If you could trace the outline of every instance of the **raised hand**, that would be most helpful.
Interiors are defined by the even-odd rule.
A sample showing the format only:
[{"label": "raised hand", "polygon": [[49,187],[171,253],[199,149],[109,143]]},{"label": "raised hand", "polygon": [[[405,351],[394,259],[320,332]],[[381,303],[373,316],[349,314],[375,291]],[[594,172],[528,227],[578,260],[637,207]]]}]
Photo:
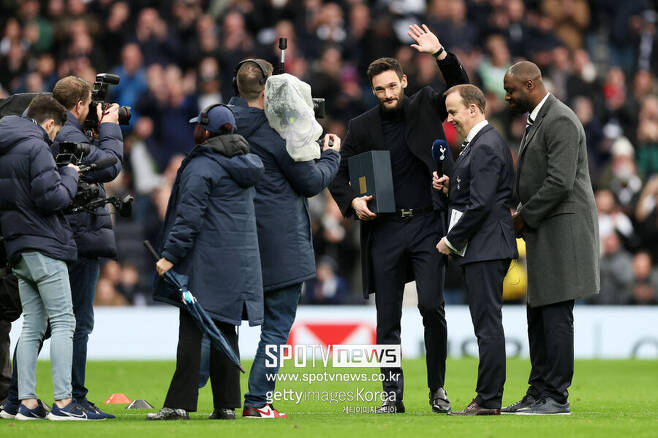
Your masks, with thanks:
[{"label": "raised hand", "polygon": [[409,46],[422,53],[435,54],[442,46],[435,34],[433,34],[425,24],[422,24],[422,28],[417,25],[410,25],[409,28],[408,35],[418,44],[412,44]]}]

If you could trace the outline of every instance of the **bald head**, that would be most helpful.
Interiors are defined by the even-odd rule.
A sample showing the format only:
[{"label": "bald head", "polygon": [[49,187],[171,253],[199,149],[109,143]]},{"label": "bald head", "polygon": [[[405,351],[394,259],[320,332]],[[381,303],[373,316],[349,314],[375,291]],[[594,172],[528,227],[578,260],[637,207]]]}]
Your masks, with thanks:
[{"label": "bald head", "polygon": [[520,61],[509,68],[506,73],[504,79],[504,87],[506,91],[505,100],[512,110],[523,113],[531,111],[543,98],[547,92],[542,79],[541,72],[537,65],[529,61]]},{"label": "bald head", "polygon": [[541,72],[537,65],[529,61],[520,61],[508,68],[507,73],[524,82],[528,80],[541,80]]}]

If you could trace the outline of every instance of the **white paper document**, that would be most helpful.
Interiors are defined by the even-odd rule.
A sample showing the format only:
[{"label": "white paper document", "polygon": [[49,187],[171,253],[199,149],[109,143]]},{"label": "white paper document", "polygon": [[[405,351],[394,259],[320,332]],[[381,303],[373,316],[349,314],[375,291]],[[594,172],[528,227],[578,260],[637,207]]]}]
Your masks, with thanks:
[{"label": "white paper document", "polygon": [[[450,209],[450,218],[448,228],[448,232],[451,232],[450,231],[455,224],[459,221],[463,214],[464,213],[460,211],[455,209]],[[461,251],[454,252],[457,254],[463,257],[465,254],[467,247],[467,243]]]}]

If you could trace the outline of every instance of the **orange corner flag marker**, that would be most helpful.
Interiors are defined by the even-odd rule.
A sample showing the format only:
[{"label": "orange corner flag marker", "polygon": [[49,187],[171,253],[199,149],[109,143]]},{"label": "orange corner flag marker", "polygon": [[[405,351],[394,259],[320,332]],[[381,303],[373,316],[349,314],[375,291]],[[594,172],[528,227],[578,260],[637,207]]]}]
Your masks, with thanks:
[{"label": "orange corner flag marker", "polygon": [[105,404],[127,404],[131,403],[132,399],[131,401],[125,394],[119,393],[115,393],[110,396],[105,402]]}]

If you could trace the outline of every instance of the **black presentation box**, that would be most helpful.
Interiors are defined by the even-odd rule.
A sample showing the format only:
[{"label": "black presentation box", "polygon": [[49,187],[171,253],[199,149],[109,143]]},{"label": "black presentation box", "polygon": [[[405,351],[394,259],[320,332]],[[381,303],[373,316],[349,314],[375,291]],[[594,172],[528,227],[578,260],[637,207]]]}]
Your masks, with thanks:
[{"label": "black presentation box", "polygon": [[357,196],[362,196],[373,195],[373,199],[368,204],[369,209],[375,213],[392,213],[396,211],[393,186],[390,155],[390,151],[373,150],[353,156],[348,159],[348,163],[350,182],[352,189]]}]

